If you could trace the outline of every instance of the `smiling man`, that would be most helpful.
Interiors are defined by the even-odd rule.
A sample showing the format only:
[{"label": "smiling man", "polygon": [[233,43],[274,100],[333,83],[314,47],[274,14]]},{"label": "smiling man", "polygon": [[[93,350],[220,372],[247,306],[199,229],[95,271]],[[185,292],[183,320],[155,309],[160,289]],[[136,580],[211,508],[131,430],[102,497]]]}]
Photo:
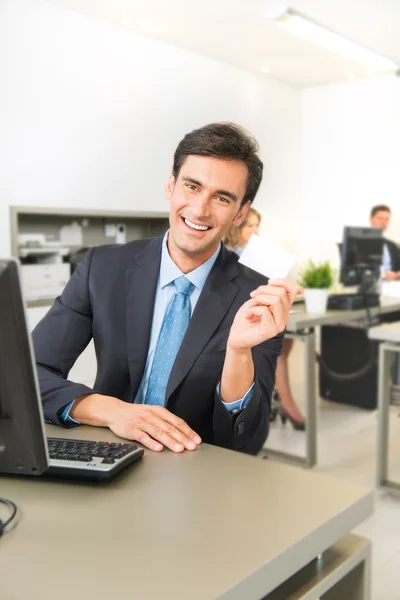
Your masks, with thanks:
[{"label": "smiling man", "polygon": [[[263,164],[257,155],[258,145],[248,132],[233,124],[217,122],[186,134],[176,149],[172,173],[166,185],[166,197],[170,203],[170,229],[164,237],[136,241],[125,245],[92,248],[75,271],[64,291],[33,333],[45,417],[50,422],[69,427],[83,424],[108,427],[119,436],[139,442],[157,452],[166,447],[176,452],[195,449],[202,441],[254,454],[260,450],[267,436],[271,395],[274,387],[276,360],[281,351],[283,334],[291,305],[298,291],[298,287],[284,280],[271,281],[237,262],[237,256],[220,243],[231,224],[240,225],[261,184]],[[98,369],[94,389],[67,380],[69,370],[92,338],[95,344]]]}]

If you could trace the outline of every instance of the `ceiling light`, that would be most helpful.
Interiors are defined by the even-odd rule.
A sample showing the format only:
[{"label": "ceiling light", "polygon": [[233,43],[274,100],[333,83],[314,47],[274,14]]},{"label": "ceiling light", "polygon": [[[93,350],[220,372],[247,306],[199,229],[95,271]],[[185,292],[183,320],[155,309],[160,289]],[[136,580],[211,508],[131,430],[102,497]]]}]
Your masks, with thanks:
[{"label": "ceiling light", "polygon": [[350,74],[347,74],[347,79],[349,80],[353,80],[355,77],[356,76],[352,73],[348,73]]},{"label": "ceiling light", "polygon": [[122,24],[128,26],[132,24],[132,17],[129,15],[124,15],[122,19]]},{"label": "ceiling light", "polygon": [[264,17],[268,19],[278,19],[284,15],[288,11],[288,7],[283,0],[268,0],[267,4],[264,10]]},{"label": "ceiling light", "polygon": [[270,67],[269,67],[266,65],[262,65],[261,68],[262,73],[266,74],[270,72]]},{"label": "ceiling light", "polygon": [[274,20],[284,29],[351,60],[362,64],[375,71],[393,71],[397,70],[399,66],[393,61],[346,38],[340,35],[297,12],[292,9],[288,9],[285,14]]}]

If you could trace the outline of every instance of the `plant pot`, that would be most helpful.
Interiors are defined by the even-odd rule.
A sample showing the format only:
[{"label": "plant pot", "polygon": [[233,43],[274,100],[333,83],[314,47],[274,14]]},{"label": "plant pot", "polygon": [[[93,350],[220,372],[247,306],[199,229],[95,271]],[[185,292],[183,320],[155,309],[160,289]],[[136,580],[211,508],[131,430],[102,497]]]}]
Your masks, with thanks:
[{"label": "plant pot", "polygon": [[306,309],[307,313],[325,313],[327,309],[328,296],[330,289],[312,289],[308,288],[310,289],[305,289],[305,299]]}]

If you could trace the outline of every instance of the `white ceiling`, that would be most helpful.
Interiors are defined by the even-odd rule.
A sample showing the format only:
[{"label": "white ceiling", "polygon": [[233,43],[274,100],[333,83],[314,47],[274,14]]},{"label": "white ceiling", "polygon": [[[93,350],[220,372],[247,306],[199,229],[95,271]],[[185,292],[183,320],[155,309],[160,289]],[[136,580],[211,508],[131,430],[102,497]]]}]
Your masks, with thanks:
[{"label": "white ceiling", "polygon": [[[107,21],[117,26],[173,44],[254,72],[261,73],[261,65],[267,65],[270,69],[269,75],[264,75],[298,86],[315,85],[345,81],[351,73],[357,78],[367,76],[365,68],[289,33],[264,16],[266,8],[276,0],[65,0],[50,0],[59,4]],[[400,63],[400,0],[287,0],[290,6],[331,29]]]}]

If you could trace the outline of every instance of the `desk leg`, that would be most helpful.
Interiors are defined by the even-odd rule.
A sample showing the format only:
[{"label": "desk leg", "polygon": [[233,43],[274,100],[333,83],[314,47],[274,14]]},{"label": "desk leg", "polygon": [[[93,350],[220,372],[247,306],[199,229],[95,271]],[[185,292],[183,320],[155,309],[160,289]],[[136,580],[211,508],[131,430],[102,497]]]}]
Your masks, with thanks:
[{"label": "desk leg", "polygon": [[319,600],[371,600],[371,554],[370,549],[364,560],[360,563],[351,571],[346,575],[330,590],[321,596]]},{"label": "desk leg", "polygon": [[353,534],[348,534],[322,553],[320,558],[314,559],[262,599],[264,600],[331,600],[371,600],[371,543],[367,540]]},{"label": "desk leg", "polygon": [[268,448],[263,449],[263,454],[273,457],[280,458],[286,461],[311,468],[317,464],[317,400],[315,378],[315,354],[316,350],[315,335],[313,328],[308,330],[297,333],[286,332],[285,336],[291,339],[301,340],[304,344],[305,357],[304,361],[305,365],[304,379],[305,397],[306,437],[306,454],[304,458],[300,456]]},{"label": "desk leg", "polygon": [[391,363],[390,359],[391,353],[387,351],[384,343],[381,343],[379,349],[378,391],[378,424],[377,447],[377,487],[385,484],[387,480],[388,463],[389,425],[389,398],[390,390],[389,383]]},{"label": "desk leg", "polygon": [[315,332],[311,330],[302,336],[305,353],[305,371],[304,375],[305,395],[306,429],[306,465],[309,469],[317,464],[317,400],[315,374],[315,355],[316,351],[315,344]]},{"label": "desk leg", "polygon": [[389,448],[389,424],[390,394],[391,390],[390,381],[393,354],[400,352],[399,346],[393,345],[388,342],[380,343],[379,352],[378,393],[378,423],[377,446],[377,469],[376,482],[378,487],[383,486],[391,488],[400,491],[400,484],[389,480],[388,478]]}]

